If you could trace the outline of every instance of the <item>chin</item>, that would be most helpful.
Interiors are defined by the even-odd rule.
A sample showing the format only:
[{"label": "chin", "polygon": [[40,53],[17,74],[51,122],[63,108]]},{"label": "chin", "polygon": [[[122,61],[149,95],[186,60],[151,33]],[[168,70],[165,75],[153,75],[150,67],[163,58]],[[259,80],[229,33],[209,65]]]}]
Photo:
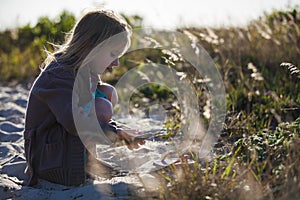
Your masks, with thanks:
[{"label": "chin", "polygon": [[112,72],[113,69],[111,68],[107,68],[106,71],[111,72]]}]

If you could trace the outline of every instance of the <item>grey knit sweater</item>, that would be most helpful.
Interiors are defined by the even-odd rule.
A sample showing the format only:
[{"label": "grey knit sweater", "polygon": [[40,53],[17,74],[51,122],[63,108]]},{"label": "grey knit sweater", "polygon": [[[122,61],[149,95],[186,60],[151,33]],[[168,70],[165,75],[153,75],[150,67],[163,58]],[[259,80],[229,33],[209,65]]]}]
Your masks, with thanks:
[{"label": "grey knit sweater", "polygon": [[[53,62],[38,76],[33,85],[30,92],[25,119],[25,128],[24,132],[25,146],[25,154],[27,162],[27,167],[26,172],[29,176],[28,185],[36,185],[38,178],[45,179],[49,181],[65,185],[79,185],[85,182],[85,169],[84,154],[85,148],[77,133],[72,112],[72,94],[75,78],[75,74],[73,69],[65,67]],[[116,133],[117,128],[111,124],[101,124],[102,128],[105,132],[112,132]]]}]

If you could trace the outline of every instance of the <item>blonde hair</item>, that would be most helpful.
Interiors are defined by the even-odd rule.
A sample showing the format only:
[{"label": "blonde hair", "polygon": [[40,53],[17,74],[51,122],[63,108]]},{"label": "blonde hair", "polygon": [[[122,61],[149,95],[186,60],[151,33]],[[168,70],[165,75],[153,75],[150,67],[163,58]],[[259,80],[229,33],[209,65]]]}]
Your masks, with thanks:
[{"label": "blonde hair", "polygon": [[64,66],[71,67],[76,71],[77,71],[83,61],[88,54],[98,45],[114,35],[124,32],[127,37],[127,42],[124,48],[128,48],[128,44],[130,43],[131,28],[122,17],[118,15],[114,12],[110,10],[93,10],[83,15],[73,28],[67,35],[68,36],[65,43],[60,46],[55,45],[57,49],[54,53],[49,53],[47,57],[42,66],[42,68],[46,68],[51,62],[56,61]]}]

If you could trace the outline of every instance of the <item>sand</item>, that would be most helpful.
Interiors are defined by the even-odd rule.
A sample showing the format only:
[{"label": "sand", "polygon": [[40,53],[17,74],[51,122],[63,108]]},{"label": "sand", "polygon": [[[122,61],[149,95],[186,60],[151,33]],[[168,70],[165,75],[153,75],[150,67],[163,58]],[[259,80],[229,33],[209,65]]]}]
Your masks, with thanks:
[{"label": "sand", "polygon": [[[62,199],[132,199],[134,194],[141,196],[149,195],[147,197],[155,196],[159,186],[159,182],[156,176],[151,173],[154,170],[152,161],[142,160],[138,163],[140,167],[136,172],[136,168],[129,167],[129,172],[124,173],[107,178],[104,177],[88,178],[86,184],[79,187],[69,187],[48,182],[44,180],[40,180],[36,186],[32,187],[24,186],[23,181],[26,177],[24,170],[26,166],[24,154],[23,140],[24,117],[29,90],[20,85],[12,87],[4,86],[0,87],[0,199],[22,199],[26,200],[37,199],[54,199],[52,200]],[[149,145],[137,150],[132,158],[136,158],[140,154],[139,160],[143,158],[142,154],[149,152],[150,142]],[[151,157],[159,156],[159,152],[154,151],[150,149],[153,153]],[[121,154],[119,154],[112,160],[117,160]],[[115,150],[109,149],[107,152],[115,152]],[[148,163],[145,165],[140,165],[142,163]],[[148,169],[142,173],[143,169]]]}]

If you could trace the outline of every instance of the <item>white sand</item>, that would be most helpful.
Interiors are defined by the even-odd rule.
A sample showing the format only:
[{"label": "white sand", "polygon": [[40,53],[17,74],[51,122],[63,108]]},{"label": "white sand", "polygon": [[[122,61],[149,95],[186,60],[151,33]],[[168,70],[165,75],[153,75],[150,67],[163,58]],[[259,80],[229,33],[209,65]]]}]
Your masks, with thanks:
[{"label": "white sand", "polygon": [[[118,176],[111,178],[102,178],[100,177],[96,180],[88,179],[85,185],[78,187],[68,187],[41,180],[37,186],[33,187],[22,186],[22,182],[27,176],[23,173],[26,165],[24,156],[23,137],[24,117],[28,94],[28,90],[20,86],[13,87],[0,87],[0,199],[22,199],[26,200],[37,199],[54,199],[52,200],[62,199],[131,199],[134,192],[142,192],[145,196],[145,189],[152,191],[150,195],[154,195],[153,191],[157,189],[159,185],[159,180],[152,175],[146,173],[138,175],[131,173],[122,176]],[[147,163],[146,160],[140,160],[139,164],[140,168],[148,169],[153,166],[152,161]],[[136,151],[135,155],[140,155],[139,159],[148,159],[142,156],[146,152],[150,144]],[[140,166],[143,161],[147,165]]]}]

